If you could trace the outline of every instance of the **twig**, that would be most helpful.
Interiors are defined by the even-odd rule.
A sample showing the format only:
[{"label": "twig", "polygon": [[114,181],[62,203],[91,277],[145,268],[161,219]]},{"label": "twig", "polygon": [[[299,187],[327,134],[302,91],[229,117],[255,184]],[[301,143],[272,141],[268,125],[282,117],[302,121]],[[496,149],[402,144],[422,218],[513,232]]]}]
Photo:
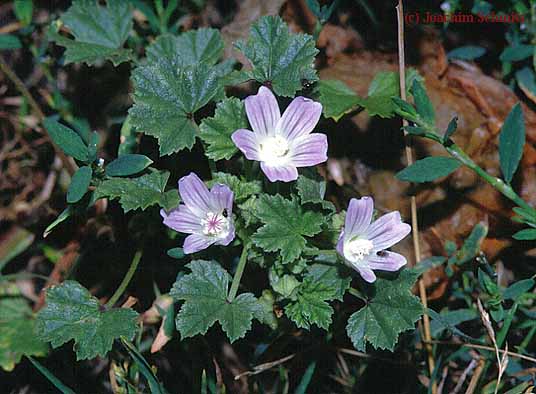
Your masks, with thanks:
[{"label": "twig", "polygon": [[394,359],[385,358],[357,351],[352,349],[342,348],[341,348],[336,349],[342,353],[361,358],[370,359],[371,359],[384,362],[389,364],[396,365],[409,365],[409,363],[408,362],[400,361],[392,360]]},{"label": "twig", "polygon": [[475,359],[472,359],[471,361],[465,369],[459,379],[455,387],[451,393],[452,394],[458,394],[470,373],[477,367],[478,363],[479,360]]},{"label": "twig", "polygon": [[[0,54],[0,69],[15,86],[19,92],[23,95],[41,123],[42,123],[45,118],[45,114],[40,107],[24,84],[8,65],[2,56]],[[58,146],[54,143],[50,137],[46,134],[55,151],[56,155],[59,156],[64,166],[71,176],[76,170],[75,166]]]},{"label": "twig", "polygon": [[270,369],[283,363],[290,360],[296,356],[296,354],[291,354],[293,355],[290,355],[274,361],[261,364],[260,364],[256,366],[250,371],[246,371],[239,374],[234,377],[234,380],[238,380],[243,377],[245,376],[249,376],[258,374]]},{"label": "twig", "polygon": [[106,304],[107,307],[112,307],[118,300],[124,292],[128,286],[134,274],[141,259],[142,255],[142,251],[138,250],[135,254],[133,258],[130,266],[121,283],[113,295]]},{"label": "twig", "polygon": [[[397,12],[398,30],[398,47],[399,69],[400,95],[402,100],[406,101],[405,66],[404,35],[403,1],[399,0],[398,5],[396,8]],[[420,263],[421,257],[416,199],[413,194],[411,197],[411,212],[412,234],[416,263]],[[426,312],[428,307],[427,300],[426,290],[423,279],[421,277],[418,282],[419,293],[421,301],[424,307],[423,321],[424,333],[424,339],[428,342],[431,340],[431,334],[429,317]],[[435,362],[433,356],[433,351],[432,347],[429,343],[425,345],[428,356],[428,364],[430,376],[432,378],[435,367]],[[410,146],[406,143],[405,152],[408,167],[413,164],[413,153]],[[437,394],[437,386],[435,382],[432,382],[432,393]],[[403,125],[407,127],[407,121],[403,119]],[[405,135],[407,138],[407,131]]]},{"label": "twig", "polygon": [[481,359],[478,364],[477,368],[476,368],[465,394],[473,394],[477,386],[479,378],[481,376],[485,366],[485,360]]},{"label": "twig", "polygon": [[[432,340],[427,343],[433,344],[436,344],[452,346],[458,346],[465,347],[482,350],[495,351],[495,348],[491,346],[482,345],[467,343],[459,343],[446,341],[436,340]],[[536,358],[513,352],[499,349],[498,352],[501,354],[507,353],[511,357],[522,359],[536,364]],[[426,343],[428,342],[424,341],[422,342]]]}]

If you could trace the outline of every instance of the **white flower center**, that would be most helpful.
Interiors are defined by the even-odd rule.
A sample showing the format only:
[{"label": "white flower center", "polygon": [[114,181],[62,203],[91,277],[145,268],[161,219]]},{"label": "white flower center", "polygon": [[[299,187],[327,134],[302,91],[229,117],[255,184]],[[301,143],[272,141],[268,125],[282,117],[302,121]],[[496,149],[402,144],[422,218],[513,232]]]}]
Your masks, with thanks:
[{"label": "white flower center", "polygon": [[261,161],[266,162],[270,164],[281,164],[286,161],[286,157],[289,152],[289,146],[288,142],[286,138],[280,135],[276,135],[265,138],[260,144],[259,147],[259,154]]},{"label": "white flower center", "polygon": [[349,261],[353,263],[358,263],[371,253],[373,249],[373,245],[372,241],[357,237],[344,243],[343,249],[344,257]]},{"label": "white flower center", "polygon": [[203,234],[219,238],[224,238],[228,235],[230,226],[229,217],[224,216],[223,212],[219,213],[208,212],[205,218],[206,219],[202,219],[201,223],[203,227]]}]

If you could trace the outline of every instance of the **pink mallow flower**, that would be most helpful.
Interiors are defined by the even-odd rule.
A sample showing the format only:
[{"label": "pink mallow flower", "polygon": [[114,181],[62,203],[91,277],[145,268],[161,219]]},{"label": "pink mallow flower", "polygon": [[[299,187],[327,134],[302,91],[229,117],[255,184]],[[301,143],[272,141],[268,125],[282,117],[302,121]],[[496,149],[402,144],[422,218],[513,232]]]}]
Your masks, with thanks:
[{"label": "pink mallow flower", "polygon": [[398,211],[388,213],[371,223],[373,212],[373,199],[369,196],[351,200],[346,215],[344,228],[341,233],[336,248],[337,252],[344,258],[346,264],[359,272],[364,280],[371,283],[377,279],[373,270],[396,271],[407,263],[406,258],[398,253],[384,251],[407,236],[411,230],[410,225],[402,222]]},{"label": "pink mallow flower", "polygon": [[228,186],[221,184],[216,184],[209,191],[201,179],[194,173],[190,174],[180,179],[178,185],[179,193],[184,204],[182,204],[168,213],[163,208],[160,212],[165,225],[179,232],[190,234],[185,240],[183,250],[185,254],[191,254],[207,248],[213,244],[226,246],[235,238],[235,230],[232,218],[233,193]]},{"label": "pink mallow flower", "polygon": [[271,182],[280,181],[287,182],[296,180],[298,176],[297,168],[313,166],[326,161],[328,144],[326,135],[318,133],[311,133],[318,122],[322,111],[321,104],[303,97],[296,97],[281,116],[276,98],[268,88],[261,86],[257,94],[245,98],[245,107],[247,116],[253,131],[245,129],[240,129],[234,132],[231,137],[236,146],[241,150],[247,159],[261,162],[261,169]]}]

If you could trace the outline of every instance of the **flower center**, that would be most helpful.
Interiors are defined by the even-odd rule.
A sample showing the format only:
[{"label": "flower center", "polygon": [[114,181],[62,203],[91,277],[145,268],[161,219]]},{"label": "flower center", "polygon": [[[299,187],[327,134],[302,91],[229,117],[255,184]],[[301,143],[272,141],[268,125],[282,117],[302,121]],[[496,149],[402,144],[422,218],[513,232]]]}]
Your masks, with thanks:
[{"label": "flower center", "polygon": [[229,230],[229,219],[222,214],[224,213],[218,213],[208,212],[205,218],[201,222],[203,228],[203,232],[205,235],[212,236],[220,238],[224,238],[228,234]]},{"label": "flower center", "polygon": [[360,238],[355,238],[345,243],[343,248],[344,256],[346,259],[353,263],[356,263],[362,260],[371,253],[373,249],[373,245],[372,241],[366,239]]},{"label": "flower center", "polygon": [[289,151],[289,147],[287,139],[280,135],[275,135],[267,138],[263,140],[259,147],[259,154],[261,161],[267,162],[271,164],[277,164],[283,162]]}]

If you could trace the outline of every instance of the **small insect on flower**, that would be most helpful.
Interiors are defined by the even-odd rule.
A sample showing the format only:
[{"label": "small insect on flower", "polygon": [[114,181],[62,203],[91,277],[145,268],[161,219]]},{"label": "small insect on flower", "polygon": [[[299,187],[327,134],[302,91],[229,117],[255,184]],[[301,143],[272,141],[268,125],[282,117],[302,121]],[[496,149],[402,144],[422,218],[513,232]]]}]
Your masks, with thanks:
[{"label": "small insect on flower", "polygon": [[205,249],[213,244],[226,246],[235,238],[235,230],[232,217],[233,193],[228,186],[221,184],[216,184],[209,191],[201,179],[193,172],[179,180],[179,193],[184,204],[181,204],[176,208],[168,212],[162,209],[160,212],[165,225],[179,232],[190,234],[185,240],[183,247],[184,253],[189,254]]},{"label": "small insect on flower", "polygon": [[399,211],[390,212],[371,223],[373,212],[373,199],[369,197],[351,200],[347,211],[344,228],[339,237],[336,250],[344,259],[346,264],[359,272],[365,281],[373,282],[377,279],[373,270],[396,271],[407,263],[406,258],[399,254],[385,250],[398,242],[408,235],[411,230],[411,226],[402,222]]},{"label": "small insect on flower", "polygon": [[296,180],[298,176],[297,168],[313,166],[326,161],[328,144],[326,135],[318,133],[311,133],[318,122],[322,111],[321,104],[304,97],[296,97],[290,104],[281,116],[276,98],[268,88],[261,86],[257,95],[248,96],[245,100],[246,114],[253,130],[239,129],[232,134],[232,139],[235,144],[244,154],[247,159],[261,162],[261,168],[271,182],[279,181],[288,182]]}]

